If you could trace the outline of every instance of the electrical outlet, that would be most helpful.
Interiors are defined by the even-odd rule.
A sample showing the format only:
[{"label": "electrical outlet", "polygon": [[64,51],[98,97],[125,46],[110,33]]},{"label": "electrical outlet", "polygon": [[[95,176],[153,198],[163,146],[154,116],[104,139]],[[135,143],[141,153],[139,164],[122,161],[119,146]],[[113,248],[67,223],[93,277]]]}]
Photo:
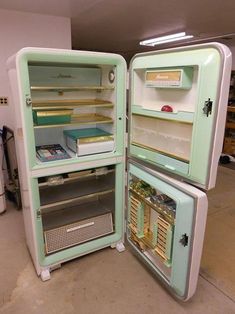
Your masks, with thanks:
[{"label": "electrical outlet", "polygon": [[0,98],[0,106],[3,106],[8,105],[8,97],[2,96]]}]

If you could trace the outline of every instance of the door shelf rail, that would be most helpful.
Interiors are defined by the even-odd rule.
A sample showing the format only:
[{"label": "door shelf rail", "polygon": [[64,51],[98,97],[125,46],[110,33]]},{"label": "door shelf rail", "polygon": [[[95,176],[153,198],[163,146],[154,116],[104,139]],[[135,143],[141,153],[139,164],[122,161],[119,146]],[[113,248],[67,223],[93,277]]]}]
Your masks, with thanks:
[{"label": "door shelf rail", "polygon": [[170,121],[174,122],[179,123],[193,124],[194,118],[194,113],[192,112],[181,111],[173,112],[165,112],[157,110],[148,109],[142,108],[142,106],[137,105],[133,105],[132,108],[132,114],[135,115],[139,115],[153,118],[158,119]]}]

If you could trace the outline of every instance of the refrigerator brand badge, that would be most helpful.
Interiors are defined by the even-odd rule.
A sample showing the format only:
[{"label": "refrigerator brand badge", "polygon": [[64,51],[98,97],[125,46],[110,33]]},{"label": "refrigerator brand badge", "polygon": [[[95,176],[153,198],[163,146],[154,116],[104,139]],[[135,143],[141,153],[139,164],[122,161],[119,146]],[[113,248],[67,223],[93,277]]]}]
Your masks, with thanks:
[{"label": "refrigerator brand badge", "polygon": [[59,73],[57,76],[53,76],[50,78],[63,79],[61,78],[66,79],[67,79],[76,78],[69,74],[63,74]]}]

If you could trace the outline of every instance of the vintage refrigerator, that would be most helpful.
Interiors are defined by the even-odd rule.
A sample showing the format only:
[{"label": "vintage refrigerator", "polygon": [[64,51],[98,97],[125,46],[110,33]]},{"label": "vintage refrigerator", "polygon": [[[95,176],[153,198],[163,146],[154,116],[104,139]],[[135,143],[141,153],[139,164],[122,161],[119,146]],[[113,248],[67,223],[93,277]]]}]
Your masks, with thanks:
[{"label": "vintage refrigerator", "polygon": [[[37,48],[24,48],[8,60],[8,71],[14,101],[15,119],[15,132],[22,194],[24,219],[27,243],[38,275],[44,280],[50,279],[50,272],[64,262],[108,246],[115,247],[120,251],[124,250],[124,233],[133,250],[171,292],[181,300],[187,300],[192,296],[196,288],[202,250],[208,203],[205,191],[214,188],[218,162],[222,146],[231,66],[231,54],[228,48],[218,43],[205,44],[138,54],[132,59],[129,70],[128,139],[126,144],[126,61],[117,54]],[[125,155],[126,146],[128,151],[127,159]]]}]

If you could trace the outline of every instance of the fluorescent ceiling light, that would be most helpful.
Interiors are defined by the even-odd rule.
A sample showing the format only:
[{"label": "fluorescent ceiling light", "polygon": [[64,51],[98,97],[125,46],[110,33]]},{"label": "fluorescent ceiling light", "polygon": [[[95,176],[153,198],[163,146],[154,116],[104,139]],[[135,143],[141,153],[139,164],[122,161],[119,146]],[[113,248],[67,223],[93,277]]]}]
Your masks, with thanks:
[{"label": "fluorescent ceiling light", "polygon": [[191,38],[194,36],[192,35],[186,35],[185,31],[180,33],[178,33],[170,35],[158,37],[147,40],[142,41],[141,40],[140,45],[153,46],[165,43],[182,40]]}]

